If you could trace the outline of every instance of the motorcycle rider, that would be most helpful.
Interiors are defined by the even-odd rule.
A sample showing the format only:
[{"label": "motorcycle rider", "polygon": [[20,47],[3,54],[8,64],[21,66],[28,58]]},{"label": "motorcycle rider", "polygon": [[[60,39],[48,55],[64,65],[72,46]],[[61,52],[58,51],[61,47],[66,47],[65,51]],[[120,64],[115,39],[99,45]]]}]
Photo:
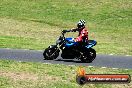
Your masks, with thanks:
[{"label": "motorcycle rider", "polygon": [[63,33],[70,32],[74,32],[78,31],[79,33],[78,37],[73,40],[76,42],[81,42],[85,41],[85,43],[88,39],[88,31],[86,27],[85,26],[85,21],[84,20],[80,20],[77,24],[77,28],[68,30],[63,30]]}]

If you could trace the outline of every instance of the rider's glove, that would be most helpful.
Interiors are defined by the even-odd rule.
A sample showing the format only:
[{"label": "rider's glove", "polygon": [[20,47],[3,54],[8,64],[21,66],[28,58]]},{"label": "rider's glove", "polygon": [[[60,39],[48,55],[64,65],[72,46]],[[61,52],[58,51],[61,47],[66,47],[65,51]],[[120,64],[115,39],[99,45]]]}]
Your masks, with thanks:
[{"label": "rider's glove", "polygon": [[61,31],[64,33],[65,33],[68,31],[66,30]]}]

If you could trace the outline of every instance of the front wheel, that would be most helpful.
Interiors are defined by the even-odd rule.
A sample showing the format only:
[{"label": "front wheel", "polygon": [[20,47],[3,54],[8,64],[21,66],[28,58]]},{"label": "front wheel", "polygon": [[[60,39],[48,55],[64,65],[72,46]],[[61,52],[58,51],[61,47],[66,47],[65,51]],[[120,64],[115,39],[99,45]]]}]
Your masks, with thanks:
[{"label": "front wheel", "polygon": [[46,49],[45,50],[43,54],[44,58],[44,60],[51,60],[56,59],[59,55],[59,50],[52,48],[48,48]]},{"label": "front wheel", "polygon": [[94,49],[90,48],[91,49],[88,49],[84,52],[82,58],[81,56],[81,60],[82,62],[91,63],[96,57],[96,51]]}]

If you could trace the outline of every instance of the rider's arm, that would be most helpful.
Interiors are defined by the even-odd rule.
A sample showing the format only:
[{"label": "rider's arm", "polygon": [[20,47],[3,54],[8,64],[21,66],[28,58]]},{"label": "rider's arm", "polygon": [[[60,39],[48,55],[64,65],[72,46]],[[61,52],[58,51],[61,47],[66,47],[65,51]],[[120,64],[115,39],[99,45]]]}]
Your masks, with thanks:
[{"label": "rider's arm", "polygon": [[71,29],[69,30],[63,30],[63,33],[70,32],[76,32],[78,30],[76,29]]},{"label": "rider's arm", "polygon": [[76,29],[70,29],[70,32],[76,32],[77,31],[77,27]]}]

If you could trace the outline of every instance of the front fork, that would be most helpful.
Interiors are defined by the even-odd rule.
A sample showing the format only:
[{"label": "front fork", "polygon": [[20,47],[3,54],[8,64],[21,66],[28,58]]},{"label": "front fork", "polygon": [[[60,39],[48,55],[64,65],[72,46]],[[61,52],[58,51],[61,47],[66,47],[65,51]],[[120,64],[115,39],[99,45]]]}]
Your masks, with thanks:
[{"label": "front fork", "polygon": [[52,57],[54,55],[56,54],[54,53],[58,52],[56,51],[61,52],[57,50],[59,49],[58,48],[56,45],[50,45],[48,48],[52,50],[54,50],[54,52],[48,57]]},{"label": "front fork", "polygon": [[50,57],[54,55],[57,51],[60,52],[60,47],[62,47],[62,45],[66,42],[63,42],[58,48],[57,45],[51,46],[48,47],[53,48],[55,47],[56,49],[54,53],[53,52],[51,56],[50,54]]}]

